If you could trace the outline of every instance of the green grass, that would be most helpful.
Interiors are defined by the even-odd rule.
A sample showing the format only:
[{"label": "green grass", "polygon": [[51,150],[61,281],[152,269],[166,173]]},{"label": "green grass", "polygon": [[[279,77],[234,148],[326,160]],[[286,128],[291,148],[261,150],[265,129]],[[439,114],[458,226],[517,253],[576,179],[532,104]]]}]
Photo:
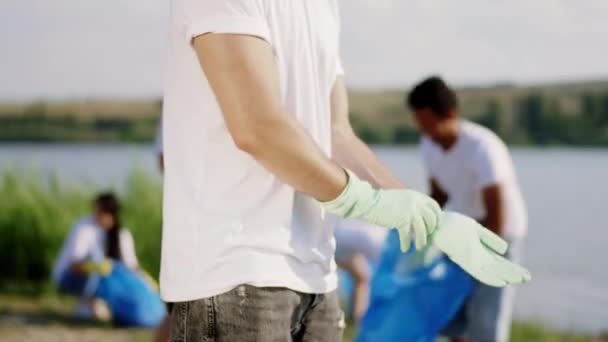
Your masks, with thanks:
[{"label": "green grass", "polygon": [[[97,189],[92,186],[79,187],[63,185],[54,175],[44,176],[35,172],[26,172],[22,170],[4,172],[0,179],[0,265],[3,265],[0,274],[0,290],[35,293],[43,292],[50,287],[49,278],[56,257],[67,234],[77,219],[90,213],[93,199]],[[161,191],[159,182],[139,171],[133,171],[120,194],[123,206],[122,220],[124,225],[130,228],[134,236],[138,256],[143,267],[153,275],[158,274],[160,254],[161,204]]]},{"label": "green grass", "polygon": [[[73,298],[48,294],[41,296],[0,295],[0,341],[21,341],[26,338],[41,340],[82,340],[85,336],[87,340],[120,342],[125,341],[153,341],[154,332],[148,329],[127,329],[114,327],[107,323],[83,322],[76,321],[71,318],[70,312],[75,302]],[[511,342],[607,342],[608,338],[604,337],[573,336],[550,330],[537,325],[522,322],[513,324]],[[352,341],[356,333],[356,326],[349,324],[345,330],[344,341]]]},{"label": "green grass", "polygon": [[[98,189],[93,186],[76,187],[63,184],[53,175],[44,176],[35,172],[26,172],[22,170],[15,170],[4,173],[0,179],[0,264],[2,268],[0,275],[0,341],[22,340],[23,336],[75,336],[76,341],[83,334],[90,334],[92,340],[135,341],[150,341],[153,333],[145,330],[116,329],[104,324],[85,324],[74,322],[69,315],[74,301],[68,297],[57,297],[49,280],[51,269],[62,242],[75,220],[90,212],[92,199]],[[154,275],[158,273],[159,264],[161,213],[161,189],[158,181],[140,171],[133,171],[120,193],[123,204],[123,222],[133,232],[138,256],[144,268]],[[538,325],[517,323],[513,328],[511,342],[559,342],[608,341],[608,338],[575,336],[559,333]],[[345,341],[353,340],[357,328],[350,324],[345,332]]]},{"label": "green grass", "polygon": [[0,340],[8,342],[13,341],[88,341],[141,342],[153,340],[154,332],[149,329],[133,329],[117,328],[108,323],[84,321],[79,321],[72,318],[71,312],[75,303],[74,298],[53,295],[35,296],[28,296],[0,295]]},{"label": "green grass", "polygon": [[511,341],[533,341],[577,342],[600,341],[600,338],[594,339],[584,336],[575,336],[556,332],[539,325],[527,324],[514,324],[511,333]]}]

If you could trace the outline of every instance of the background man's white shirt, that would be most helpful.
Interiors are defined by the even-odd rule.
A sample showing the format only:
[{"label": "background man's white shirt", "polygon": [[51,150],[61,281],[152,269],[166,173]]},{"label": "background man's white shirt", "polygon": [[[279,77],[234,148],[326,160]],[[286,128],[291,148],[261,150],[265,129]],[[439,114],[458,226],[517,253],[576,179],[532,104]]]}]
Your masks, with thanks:
[{"label": "background man's white shirt", "polygon": [[524,237],[527,229],[527,215],[523,198],[519,186],[512,160],[507,147],[496,134],[484,127],[463,119],[461,123],[459,136],[454,146],[446,150],[426,136],[421,138],[421,150],[423,162],[429,174],[448,195],[448,200],[444,209],[462,213],[477,219],[483,219],[486,215],[482,197],[482,189],[499,183],[502,187],[506,208],[505,237],[509,239],[515,239]]},{"label": "background man's white shirt", "polygon": [[281,286],[304,292],[321,293],[332,291],[337,285],[333,255],[335,246],[331,225],[318,203],[279,180],[248,155],[237,149],[226,127],[222,113],[191,45],[192,38],[205,33],[226,33],[256,36],[268,42],[273,49],[280,82],[282,104],[287,111],[294,115],[328,157],[331,149],[330,114],[330,93],[336,77],[341,71],[338,49],[339,20],[336,0],[173,0],[170,30],[168,63],[163,110],[163,147],[165,160],[162,257],[161,266],[161,296],[168,301],[185,301],[208,297],[227,291],[240,284],[251,284],[257,286]]}]

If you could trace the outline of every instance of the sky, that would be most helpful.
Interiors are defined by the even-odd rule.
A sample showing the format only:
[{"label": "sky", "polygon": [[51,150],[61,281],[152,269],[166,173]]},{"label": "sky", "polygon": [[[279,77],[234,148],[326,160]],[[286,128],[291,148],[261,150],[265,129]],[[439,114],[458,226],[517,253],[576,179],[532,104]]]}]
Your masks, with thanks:
[{"label": "sky", "polygon": [[[348,84],[356,88],[404,88],[430,74],[440,74],[453,84],[478,85],[508,82],[521,83],[539,83],[551,81],[608,78],[608,0],[340,0],[342,22],[341,51]],[[169,0],[1,0],[0,5],[0,100],[18,101],[37,99],[87,97],[138,97],[159,96],[162,92]]]}]

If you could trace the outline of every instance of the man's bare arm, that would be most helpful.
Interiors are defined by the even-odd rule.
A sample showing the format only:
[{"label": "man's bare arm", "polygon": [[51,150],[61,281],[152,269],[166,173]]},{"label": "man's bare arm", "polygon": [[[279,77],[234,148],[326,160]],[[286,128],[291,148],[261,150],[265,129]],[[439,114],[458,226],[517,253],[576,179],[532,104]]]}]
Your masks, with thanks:
[{"label": "man's bare arm", "polygon": [[501,236],[503,236],[504,230],[504,221],[505,211],[502,186],[498,184],[486,187],[482,191],[482,196],[486,211],[486,218],[481,223],[489,229]]},{"label": "man's bare arm", "polygon": [[227,127],[237,147],[250,155],[276,176],[299,191],[307,193],[319,200],[325,201],[334,199],[341,193],[347,182],[347,176],[341,167],[327,158],[291,113],[287,112],[281,105],[279,84],[276,66],[271,46],[264,40],[251,36],[223,34],[206,34],[193,39],[193,45],[203,69],[223,112]]},{"label": "man's bare arm", "polygon": [[431,178],[430,181],[431,197],[436,200],[438,204],[442,207],[444,207],[447,202],[448,198],[448,196],[446,192],[442,189],[434,178]]},{"label": "man's bare arm", "polygon": [[346,86],[342,77],[338,77],[333,86],[331,96],[332,126],[332,149],[333,159],[342,166],[351,170],[363,179],[365,179],[377,188],[404,188],[404,186],[379,160],[367,145],[357,137],[353,130],[349,119],[348,98]]}]

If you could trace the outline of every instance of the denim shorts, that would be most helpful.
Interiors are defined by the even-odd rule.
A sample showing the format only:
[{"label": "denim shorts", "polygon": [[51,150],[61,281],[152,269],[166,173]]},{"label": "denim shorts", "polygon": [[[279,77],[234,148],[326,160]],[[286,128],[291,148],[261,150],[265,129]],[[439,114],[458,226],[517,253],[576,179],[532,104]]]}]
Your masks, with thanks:
[{"label": "denim shorts", "polygon": [[[442,335],[452,337],[461,337],[471,339],[478,341],[507,342],[509,337],[515,293],[515,287],[509,286],[502,288],[498,288],[485,285],[478,283],[472,293],[456,316],[442,331]],[[516,262],[520,262],[522,254],[523,242],[520,240],[513,240],[509,242],[509,249],[505,256],[510,260]]]},{"label": "denim shorts", "polygon": [[185,302],[173,303],[171,313],[171,338],[172,342],[201,341],[217,342],[248,341],[299,341],[338,342],[342,341],[343,330],[345,326],[343,313],[339,306],[335,291],[328,294],[306,294],[284,288],[256,287],[248,285],[241,285],[228,292],[208,298]]}]

